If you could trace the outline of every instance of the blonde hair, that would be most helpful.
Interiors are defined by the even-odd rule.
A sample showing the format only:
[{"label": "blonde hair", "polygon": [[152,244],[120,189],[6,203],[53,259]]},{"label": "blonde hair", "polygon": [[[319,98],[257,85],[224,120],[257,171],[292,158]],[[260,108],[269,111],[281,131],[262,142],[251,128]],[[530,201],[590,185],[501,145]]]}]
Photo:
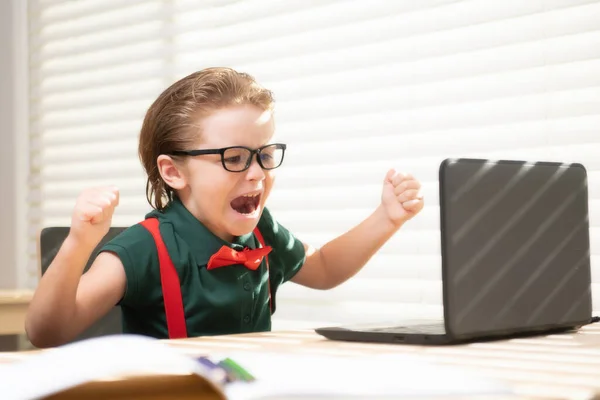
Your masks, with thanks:
[{"label": "blonde hair", "polygon": [[149,203],[155,209],[162,210],[173,200],[174,190],[164,182],[158,170],[157,159],[160,154],[168,154],[178,150],[185,150],[199,139],[198,119],[224,107],[247,104],[255,105],[264,111],[273,110],[274,100],[271,92],[259,85],[251,75],[235,71],[230,68],[216,67],[202,70],[191,74],[181,79],[162,92],[149,108],[145,116],[140,134],[138,151],[141,162],[148,177],[146,187],[146,196]]}]

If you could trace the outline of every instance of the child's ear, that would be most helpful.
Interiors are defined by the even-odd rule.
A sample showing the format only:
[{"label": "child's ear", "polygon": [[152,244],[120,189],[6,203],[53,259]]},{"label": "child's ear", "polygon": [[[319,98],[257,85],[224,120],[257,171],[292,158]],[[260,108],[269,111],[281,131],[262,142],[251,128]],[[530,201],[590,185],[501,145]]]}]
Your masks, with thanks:
[{"label": "child's ear", "polygon": [[181,190],[186,186],[187,182],[185,175],[181,169],[181,165],[178,165],[170,156],[166,155],[160,155],[157,159],[157,166],[160,174],[165,183],[175,190]]}]

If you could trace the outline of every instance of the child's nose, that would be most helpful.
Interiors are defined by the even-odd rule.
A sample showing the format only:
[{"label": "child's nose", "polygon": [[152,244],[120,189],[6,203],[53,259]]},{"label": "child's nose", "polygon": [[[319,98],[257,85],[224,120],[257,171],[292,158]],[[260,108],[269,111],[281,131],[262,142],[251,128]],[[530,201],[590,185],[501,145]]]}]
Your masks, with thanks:
[{"label": "child's nose", "polygon": [[251,163],[248,169],[247,176],[248,180],[262,180],[265,178],[265,174],[256,157],[252,157]]}]

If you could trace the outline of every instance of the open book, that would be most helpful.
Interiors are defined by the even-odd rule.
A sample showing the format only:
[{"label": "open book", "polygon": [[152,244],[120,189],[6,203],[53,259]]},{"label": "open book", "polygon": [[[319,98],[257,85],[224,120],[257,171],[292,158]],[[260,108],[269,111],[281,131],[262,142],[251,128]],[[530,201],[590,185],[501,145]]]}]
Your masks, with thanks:
[{"label": "open book", "polygon": [[[185,356],[162,341],[134,335],[118,335],[91,339],[44,351],[13,363],[0,365],[0,384],[2,400],[37,399],[52,395],[52,399],[77,398],[77,390],[94,381],[98,389],[103,382],[140,378],[141,385],[161,377],[166,384],[158,387],[169,393],[169,377],[187,376],[202,383],[196,390],[210,391],[214,398],[238,400],[301,398],[395,398],[444,395],[466,396],[471,395],[510,395],[510,389],[501,383],[467,373],[453,368],[434,365],[414,356],[398,355],[381,355],[350,357],[303,355],[296,353],[285,354],[246,352],[197,358]],[[114,398],[121,398],[117,392]]]}]

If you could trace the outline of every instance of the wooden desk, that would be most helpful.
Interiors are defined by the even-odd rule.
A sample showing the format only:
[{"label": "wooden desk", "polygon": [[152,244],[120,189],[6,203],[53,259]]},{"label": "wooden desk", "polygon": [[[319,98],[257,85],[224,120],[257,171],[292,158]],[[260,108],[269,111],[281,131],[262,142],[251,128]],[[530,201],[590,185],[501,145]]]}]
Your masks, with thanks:
[{"label": "wooden desk", "polygon": [[329,341],[310,331],[276,332],[167,341],[167,343],[190,355],[197,355],[235,351],[275,351],[292,354],[315,354],[322,355],[350,356],[380,353],[394,353],[415,354],[435,363],[459,366],[463,368],[472,369],[481,374],[507,382],[516,391],[518,398],[541,399],[600,399],[600,323],[585,327],[577,333],[454,346],[434,347],[341,342]]},{"label": "wooden desk", "polygon": [[25,333],[24,327],[25,317],[29,303],[33,295],[33,291],[27,290],[0,290],[0,335],[17,335]]},{"label": "wooden desk", "polygon": [[[579,333],[555,335],[455,346],[433,347],[342,342],[329,341],[310,331],[288,331],[164,341],[170,346],[185,354],[194,356],[249,351],[267,351],[294,354],[332,355],[346,357],[379,353],[394,353],[418,355],[431,362],[474,370],[480,374],[506,382],[512,387],[517,395],[506,399],[600,399],[600,324],[586,326]],[[15,361],[34,353],[22,352],[18,353],[0,353],[0,363]],[[100,382],[93,385],[90,394],[97,394],[103,390]],[[215,398],[214,394],[200,395],[196,389],[194,398]],[[163,397],[156,393],[155,399]]]}]

